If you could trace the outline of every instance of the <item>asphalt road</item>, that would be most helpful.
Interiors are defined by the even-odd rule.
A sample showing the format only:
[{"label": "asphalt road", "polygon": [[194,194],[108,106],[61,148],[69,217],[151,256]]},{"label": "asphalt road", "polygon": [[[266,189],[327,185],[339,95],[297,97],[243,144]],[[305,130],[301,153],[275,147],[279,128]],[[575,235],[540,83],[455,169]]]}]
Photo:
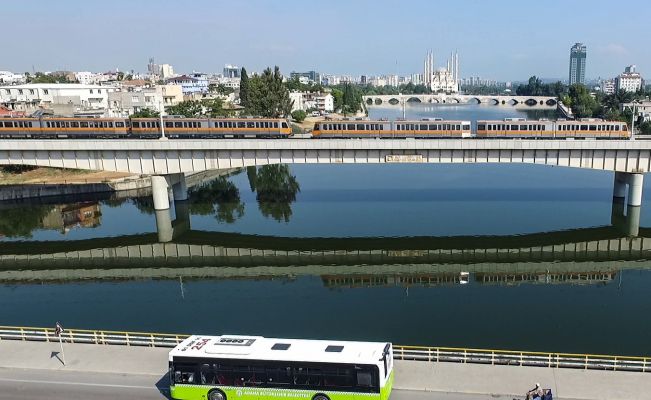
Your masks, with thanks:
[{"label": "asphalt road", "polygon": [[[12,369],[6,369],[0,368],[0,400],[96,400],[140,399],[145,400],[162,400],[169,399],[166,376],[142,375],[127,375],[103,373],[83,373],[63,371]],[[394,390],[391,396],[391,400],[512,400],[512,397],[502,397],[475,395],[451,394],[431,392]]]}]

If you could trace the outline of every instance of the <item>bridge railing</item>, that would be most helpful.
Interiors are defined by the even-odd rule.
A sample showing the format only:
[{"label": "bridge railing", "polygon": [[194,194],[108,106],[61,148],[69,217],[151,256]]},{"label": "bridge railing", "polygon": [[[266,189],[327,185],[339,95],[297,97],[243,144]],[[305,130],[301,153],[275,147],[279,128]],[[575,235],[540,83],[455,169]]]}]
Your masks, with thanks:
[{"label": "bridge railing", "polygon": [[65,343],[83,343],[88,344],[111,345],[160,347],[173,348],[190,335],[159,334],[155,333],[92,330],[70,329],[64,330],[59,337],[55,333],[54,328],[20,327],[14,327],[0,326],[0,340],[11,340],[57,342],[60,340]]},{"label": "bridge railing", "polygon": [[643,357],[600,355],[561,353],[528,352],[520,351],[435,347],[403,346],[394,344],[394,359],[401,360],[426,361],[431,362],[447,362],[498,365],[525,366],[536,367],[586,369],[645,372],[651,372],[651,358]]},{"label": "bridge railing", "polygon": [[[413,346],[394,345],[394,359],[429,362],[444,362],[537,367],[606,370],[620,371],[651,372],[651,357],[643,357],[557,353],[531,352],[502,350]],[[184,334],[167,334],[135,332],[71,329],[66,329],[59,338],[53,328],[23,327],[0,326],[0,340],[55,342],[91,344],[157,347],[164,348],[173,348],[190,335]]]}]

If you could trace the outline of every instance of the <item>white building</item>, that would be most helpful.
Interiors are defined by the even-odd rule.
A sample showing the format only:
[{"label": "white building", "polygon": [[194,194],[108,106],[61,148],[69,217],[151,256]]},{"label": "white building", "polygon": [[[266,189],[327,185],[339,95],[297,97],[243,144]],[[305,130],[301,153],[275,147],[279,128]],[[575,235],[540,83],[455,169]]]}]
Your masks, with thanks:
[{"label": "white building", "polygon": [[635,71],[636,67],[635,65],[631,65],[626,67],[624,72],[616,78],[616,90],[623,90],[629,92],[635,92],[643,87],[644,81],[640,73]]},{"label": "white building", "polygon": [[45,84],[29,84],[0,87],[0,104],[17,111],[33,112],[41,108],[61,110],[61,114],[72,114],[76,112],[87,110],[97,110],[106,109],[108,105],[108,93],[114,89],[109,87],[96,85],[70,84],[49,83]]},{"label": "white building", "polygon": [[602,80],[600,87],[601,91],[605,94],[614,94],[616,90],[616,84],[615,79],[608,79],[603,81]]},{"label": "white building", "polygon": [[429,51],[424,62],[424,71],[423,76],[424,84],[429,87],[434,92],[438,92],[455,93],[459,91],[459,79],[460,75],[459,68],[459,60],[458,53],[451,54],[451,58],[448,60],[445,68],[435,68],[434,55],[432,51]]},{"label": "white building", "polygon": [[102,82],[107,80],[103,74],[99,74],[87,71],[81,71],[79,72],[75,72],[75,77],[80,84],[87,85],[98,84]]},{"label": "white building", "polygon": [[293,102],[292,105],[292,112],[298,110],[306,110],[307,108],[305,107],[304,100],[304,96],[302,92],[298,92],[294,91],[289,93],[290,100]]},{"label": "white building", "polygon": [[636,109],[637,115],[643,117],[645,121],[651,121],[651,100],[646,100],[639,103],[625,103],[621,105],[622,111],[626,109],[632,110]]},{"label": "white building", "polygon": [[159,74],[161,78],[161,79],[165,80],[171,78],[175,76],[174,71],[172,65],[168,64],[161,64],[159,67]]},{"label": "white building", "polygon": [[178,104],[184,100],[182,89],[180,85],[159,85],[154,87],[141,87],[131,88],[124,90],[117,90],[109,93],[108,106],[107,115],[111,117],[127,117],[132,114],[147,109],[153,110],[160,113],[164,112],[164,108],[170,106]]},{"label": "white building", "polygon": [[24,83],[26,80],[25,76],[21,74],[15,74],[9,71],[0,71],[0,83],[5,84],[13,84]]},{"label": "white building", "polygon": [[334,97],[330,93],[326,93],[328,94],[316,96],[314,99],[315,107],[318,111],[323,112],[334,112]]}]

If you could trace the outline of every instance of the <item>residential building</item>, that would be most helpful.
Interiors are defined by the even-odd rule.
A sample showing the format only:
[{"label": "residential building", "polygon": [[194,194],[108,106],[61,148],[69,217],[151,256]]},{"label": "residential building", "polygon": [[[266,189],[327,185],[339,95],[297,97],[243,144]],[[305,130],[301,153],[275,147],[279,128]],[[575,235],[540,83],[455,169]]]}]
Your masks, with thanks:
[{"label": "residential building", "polygon": [[641,89],[644,85],[644,81],[640,73],[636,72],[636,65],[631,65],[626,67],[624,72],[616,78],[616,90],[623,90],[629,92],[635,92]]},{"label": "residential building", "polygon": [[76,112],[87,110],[102,110],[108,107],[108,93],[115,89],[110,87],[95,85],[71,84],[48,83],[46,84],[28,84],[0,87],[0,104],[14,111],[23,111],[30,113],[42,108],[51,109],[62,115],[72,115]]},{"label": "residential building", "polygon": [[605,94],[614,94],[616,90],[616,84],[615,79],[606,79],[601,82],[600,87],[601,91]]},{"label": "residential building", "polygon": [[223,77],[226,78],[240,78],[241,70],[238,66],[227,64],[226,64],[223,69]]},{"label": "residential building", "polygon": [[189,94],[200,92],[205,94],[208,90],[208,79],[206,75],[198,73],[194,73],[190,76],[188,75],[184,75],[167,79],[166,84],[170,85],[178,85],[182,87],[182,91],[184,95]]},{"label": "residential building", "polygon": [[314,97],[315,108],[322,113],[327,112],[334,112],[334,96],[329,93],[325,94],[322,94]]},{"label": "residential building", "polygon": [[0,71],[0,83],[5,84],[14,84],[25,83],[26,79],[25,75],[19,74],[15,74],[9,71]]},{"label": "residential building", "polygon": [[108,108],[107,115],[111,117],[123,117],[125,118],[134,113],[147,109],[153,110],[159,112],[164,112],[164,107],[175,105],[184,100],[182,87],[178,85],[159,85],[152,87],[127,87],[109,93]]},{"label": "residential building", "polygon": [[300,80],[301,78],[305,78],[308,80],[304,83],[316,83],[320,84],[321,82],[320,74],[318,72],[314,71],[300,72],[296,72],[292,71],[290,74],[290,79],[294,79],[297,78]]},{"label": "residential building", "polygon": [[587,53],[586,46],[581,43],[577,43],[571,47],[570,55],[569,74],[569,84],[585,84],[585,79],[586,61]]},{"label": "residential building", "polygon": [[161,64],[159,67],[159,72],[160,78],[164,80],[169,79],[175,76],[174,71],[172,65],[168,64]]},{"label": "residential building", "polygon": [[651,121],[651,100],[645,100],[638,103],[625,103],[620,106],[622,111],[626,109],[632,110],[636,110],[638,116],[643,118],[646,121]]}]

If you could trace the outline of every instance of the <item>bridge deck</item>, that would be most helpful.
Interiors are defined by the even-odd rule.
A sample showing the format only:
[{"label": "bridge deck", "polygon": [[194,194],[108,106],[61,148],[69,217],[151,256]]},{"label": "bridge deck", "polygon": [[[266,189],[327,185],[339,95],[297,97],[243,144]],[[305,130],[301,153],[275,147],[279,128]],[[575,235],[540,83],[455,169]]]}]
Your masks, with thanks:
[{"label": "bridge deck", "polygon": [[[7,341],[0,341],[0,396],[18,394],[24,399],[38,398],[47,389],[58,396],[49,398],[78,398],[82,392],[85,398],[127,398],[164,399],[166,394],[167,378],[167,356],[169,349],[159,348],[93,345],[85,344],[64,344],[66,367],[58,359],[59,343]],[[392,400],[466,399],[511,399],[515,396],[519,398],[537,382],[552,389],[557,399],[609,399],[646,399],[651,391],[651,375],[643,373],[561,369],[509,366],[497,366],[409,361],[396,361],[396,378]]]}]

